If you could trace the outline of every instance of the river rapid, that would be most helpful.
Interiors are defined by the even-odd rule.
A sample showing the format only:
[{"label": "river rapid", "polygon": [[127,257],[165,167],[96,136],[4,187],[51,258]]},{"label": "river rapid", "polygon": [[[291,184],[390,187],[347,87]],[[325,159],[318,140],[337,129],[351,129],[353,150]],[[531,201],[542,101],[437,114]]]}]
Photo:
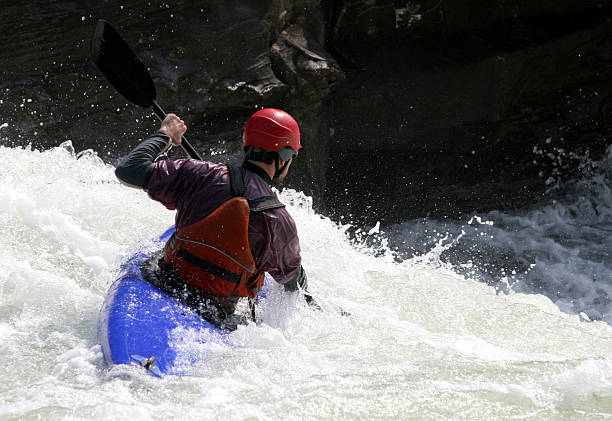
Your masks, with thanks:
[{"label": "river rapid", "polygon": [[[97,338],[98,312],[123,260],[145,246],[173,223],[173,214],[142,192],[119,185],[111,167],[89,150],[76,155],[71,144],[67,143],[46,151],[0,147],[0,159],[4,166],[0,181],[0,420],[195,420],[612,420],[612,334],[610,238],[611,231],[610,156],[589,166],[582,177],[551,192],[550,199],[518,214],[495,212],[451,222],[420,220],[349,235],[350,227],[339,225],[312,210],[311,198],[285,188],[280,197],[296,220],[312,293],[324,308],[321,312],[311,310],[303,302],[272,287],[262,311],[262,322],[242,327],[230,336],[230,346],[214,342],[195,349],[203,358],[185,377],[152,378],[136,367],[106,367]],[[351,314],[339,315],[339,307]]]}]

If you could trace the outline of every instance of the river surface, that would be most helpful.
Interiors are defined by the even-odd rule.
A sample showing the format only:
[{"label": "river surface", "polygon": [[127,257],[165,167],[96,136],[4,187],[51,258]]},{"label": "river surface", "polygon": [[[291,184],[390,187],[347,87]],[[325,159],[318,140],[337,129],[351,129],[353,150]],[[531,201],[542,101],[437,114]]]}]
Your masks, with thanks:
[{"label": "river surface", "polygon": [[[0,147],[0,227],[0,420],[10,420],[416,420],[612,420],[612,333],[610,240],[612,230],[610,156],[599,162],[588,162],[581,177],[560,187],[552,184],[549,198],[529,209],[513,214],[494,212],[470,217],[463,221],[407,221],[384,231],[374,228],[357,234],[313,211],[310,198],[286,188],[280,196],[296,220],[312,292],[324,309],[317,313],[292,296],[271,288],[259,323],[244,326],[230,336],[230,345],[215,343],[196,349],[203,359],[183,377],[152,378],[136,367],[106,367],[97,338],[98,310],[124,259],[146,245],[173,223],[173,213],[148,198],[145,193],[118,185],[111,167],[91,152],[76,154],[69,143],[46,151]],[[351,314],[341,317],[339,307]]]}]

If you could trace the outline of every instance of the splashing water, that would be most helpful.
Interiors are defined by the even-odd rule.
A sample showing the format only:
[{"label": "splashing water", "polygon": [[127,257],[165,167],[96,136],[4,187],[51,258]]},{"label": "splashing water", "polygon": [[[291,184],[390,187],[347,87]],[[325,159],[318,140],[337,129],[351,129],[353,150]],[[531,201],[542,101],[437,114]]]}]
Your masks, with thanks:
[{"label": "splashing water", "polygon": [[612,325],[612,205],[612,146],[602,160],[595,162],[586,159],[581,166],[582,177],[562,185],[556,184],[549,198],[525,212],[513,214],[494,211],[482,216],[474,216],[465,223],[421,220],[403,223],[388,230],[389,244],[402,259],[418,255],[421,260],[432,256],[432,250],[437,250],[436,257],[452,265],[455,271],[486,282],[503,291],[509,291],[544,294],[550,298],[565,312],[579,314],[586,320],[603,320]]},{"label": "splashing water", "polygon": [[[0,419],[115,419],[324,420],[561,419],[606,419],[612,417],[612,327],[603,321],[583,322],[578,315],[565,313],[543,294],[499,294],[496,288],[477,281],[467,272],[431,253],[427,259],[397,259],[393,253],[380,253],[347,240],[346,229],[313,212],[310,199],[297,191],[285,190],[280,194],[298,224],[304,261],[313,293],[324,309],[320,312],[312,311],[302,301],[273,288],[263,310],[263,322],[242,327],[229,337],[229,345],[214,341],[197,351],[207,355],[186,377],[153,378],[134,367],[105,367],[96,336],[99,309],[123,259],[155,238],[173,222],[173,215],[141,192],[118,185],[111,168],[89,152],[76,157],[70,143],[45,152],[0,147],[4,170],[0,176],[0,219],[3,229],[0,246]],[[555,220],[553,210],[540,213],[543,221]],[[525,240],[542,241],[535,233],[524,232]],[[188,347],[192,331],[180,335]],[[421,222],[423,229],[438,229],[433,223]],[[348,318],[338,315],[339,306],[351,314]],[[534,215],[516,217],[521,221],[533,221]]]}]

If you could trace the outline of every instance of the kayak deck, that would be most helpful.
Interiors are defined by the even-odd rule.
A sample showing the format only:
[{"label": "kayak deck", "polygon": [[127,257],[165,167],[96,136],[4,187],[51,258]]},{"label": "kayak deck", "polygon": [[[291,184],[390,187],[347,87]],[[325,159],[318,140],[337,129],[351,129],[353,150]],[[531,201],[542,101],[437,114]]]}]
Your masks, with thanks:
[{"label": "kayak deck", "polygon": [[[206,321],[190,307],[162,291],[147,281],[142,274],[141,267],[150,256],[139,253],[128,260],[119,277],[110,288],[101,310],[98,333],[105,361],[108,365],[121,364],[133,364],[143,366],[150,374],[160,377],[166,374],[180,374],[202,357],[197,355],[193,346],[184,346],[182,338],[187,330],[196,333],[189,336],[189,340],[204,343],[211,341],[226,342],[225,336],[229,331],[221,329]],[[160,241],[165,241],[175,230],[171,228],[160,237]]]}]

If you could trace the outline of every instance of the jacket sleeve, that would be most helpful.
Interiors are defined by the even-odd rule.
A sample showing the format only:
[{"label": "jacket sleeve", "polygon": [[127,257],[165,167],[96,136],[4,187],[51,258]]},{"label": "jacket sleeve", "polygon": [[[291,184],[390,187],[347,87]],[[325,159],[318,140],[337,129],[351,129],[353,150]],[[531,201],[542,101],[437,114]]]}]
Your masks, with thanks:
[{"label": "jacket sleeve", "polygon": [[155,159],[170,146],[170,137],[164,133],[159,132],[142,142],[126,156],[120,161],[115,171],[117,178],[123,183],[132,187],[146,189],[155,165]]},{"label": "jacket sleeve", "polygon": [[293,278],[284,284],[284,288],[286,291],[293,292],[299,290],[305,291],[304,292],[308,291],[308,282],[305,270],[301,265],[299,269],[296,273]]}]

